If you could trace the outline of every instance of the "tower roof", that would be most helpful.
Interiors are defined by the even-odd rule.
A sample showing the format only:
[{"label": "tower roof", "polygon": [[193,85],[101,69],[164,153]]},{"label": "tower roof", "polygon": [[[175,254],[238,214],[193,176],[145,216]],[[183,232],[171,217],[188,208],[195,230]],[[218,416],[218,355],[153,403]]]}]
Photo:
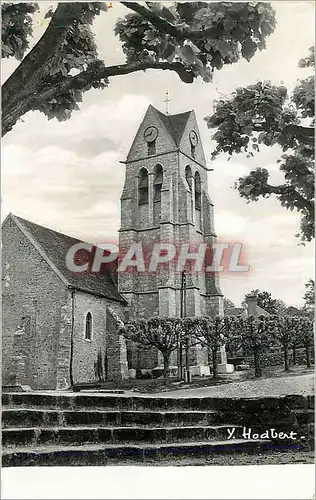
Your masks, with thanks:
[{"label": "tower roof", "polygon": [[167,129],[169,133],[174,140],[177,146],[179,146],[181,139],[185,129],[186,124],[192,111],[189,111],[177,114],[171,115],[167,115],[154,108],[157,113]]}]

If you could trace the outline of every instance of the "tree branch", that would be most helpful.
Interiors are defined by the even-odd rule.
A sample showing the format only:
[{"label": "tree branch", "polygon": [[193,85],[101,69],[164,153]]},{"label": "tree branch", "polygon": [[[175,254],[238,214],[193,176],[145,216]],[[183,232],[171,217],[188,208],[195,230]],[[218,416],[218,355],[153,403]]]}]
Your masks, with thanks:
[{"label": "tree branch", "polygon": [[292,186],[282,185],[275,186],[267,184],[267,185],[262,188],[266,193],[267,194],[272,194],[283,195],[290,191],[292,191],[303,206],[312,214],[314,211],[314,202],[305,198],[294,188]]},{"label": "tree branch", "polygon": [[91,68],[78,74],[77,76],[67,78],[58,85],[47,90],[35,97],[34,104],[46,102],[61,95],[70,90],[83,90],[85,86],[93,81],[93,78],[96,81],[119,75],[124,75],[143,70],[152,69],[168,70],[177,72],[183,82],[188,83],[192,83],[195,75],[191,71],[186,69],[181,63],[155,62],[151,62],[147,62],[135,63],[118,65],[106,67],[101,67],[99,70],[95,71]]},{"label": "tree branch", "polygon": [[196,39],[196,40],[208,37],[210,38],[214,38],[218,36],[218,27],[212,27],[205,30],[198,31],[184,30],[180,30],[166,20],[162,18],[155,13],[151,10],[136,2],[120,2],[121,4],[135,12],[145,18],[149,21],[162,32],[170,35],[180,40],[191,39]]},{"label": "tree branch", "polygon": [[298,140],[307,145],[314,145],[314,139],[315,129],[312,127],[306,127],[293,124],[285,127],[282,132],[282,135],[294,135]]}]

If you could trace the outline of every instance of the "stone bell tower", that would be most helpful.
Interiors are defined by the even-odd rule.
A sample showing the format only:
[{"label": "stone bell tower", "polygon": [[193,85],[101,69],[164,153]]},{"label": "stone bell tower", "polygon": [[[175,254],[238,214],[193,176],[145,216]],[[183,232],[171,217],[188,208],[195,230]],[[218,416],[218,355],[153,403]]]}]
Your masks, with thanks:
[{"label": "stone bell tower", "polygon": [[[126,166],[125,182],[121,198],[121,226],[119,234],[120,250],[128,249],[134,243],[141,243],[145,253],[155,243],[171,243],[179,249],[183,244],[198,245],[203,242],[210,245],[215,242],[216,236],[214,229],[213,205],[208,194],[207,183],[207,167],[194,110],[174,115],[165,115],[150,105],[138,130],[125,162]],[[119,273],[118,283],[119,291],[129,303],[129,319],[149,318],[155,315],[172,316],[180,316],[181,274],[170,265],[159,268],[156,273],[141,272]],[[186,282],[186,315],[191,316],[223,314],[223,298],[216,273],[199,273],[187,275]]]}]

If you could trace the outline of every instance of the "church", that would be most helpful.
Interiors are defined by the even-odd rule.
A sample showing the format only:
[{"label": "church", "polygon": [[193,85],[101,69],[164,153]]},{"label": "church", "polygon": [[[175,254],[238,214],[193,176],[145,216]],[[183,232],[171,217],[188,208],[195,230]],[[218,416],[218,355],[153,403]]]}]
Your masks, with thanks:
[{"label": "church", "polygon": [[[188,316],[223,315],[223,298],[216,273],[191,273],[186,276],[185,304],[181,300],[181,273],[175,272],[172,266],[164,266],[153,273],[119,272],[111,267],[98,272],[73,273],[66,265],[66,253],[80,241],[9,213],[3,224],[3,294],[2,385],[21,385],[35,390],[46,389],[64,389],[74,384],[102,380],[119,381],[128,377],[131,369],[153,369],[161,364],[159,353],[154,350],[142,351],[126,344],[119,331],[124,322],[157,315],[166,316]],[[121,197],[121,221],[119,233],[119,248],[123,250],[138,242],[148,250],[157,242],[178,246],[205,243],[211,246],[216,240],[214,225],[214,207],[208,193],[207,180],[208,171],[195,113],[191,111],[173,115],[164,114],[150,105],[139,127],[125,161],[125,180]],[[200,348],[194,348],[189,360],[192,366],[207,365],[206,353]]]}]

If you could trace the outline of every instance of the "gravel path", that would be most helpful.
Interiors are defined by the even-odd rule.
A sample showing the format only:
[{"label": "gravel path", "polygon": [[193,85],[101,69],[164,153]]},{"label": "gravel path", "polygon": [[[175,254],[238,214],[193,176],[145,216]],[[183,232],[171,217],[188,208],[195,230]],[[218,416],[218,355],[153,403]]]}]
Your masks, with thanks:
[{"label": "gravel path", "polygon": [[313,374],[308,374],[296,376],[273,378],[269,378],[225,384],[219,386],[207,387],[158,393],[154,396],[165,397],[225,397],[229,398],[268,397],[275,397],[293,394],[311,395],[314,394],[314,378]]}]

